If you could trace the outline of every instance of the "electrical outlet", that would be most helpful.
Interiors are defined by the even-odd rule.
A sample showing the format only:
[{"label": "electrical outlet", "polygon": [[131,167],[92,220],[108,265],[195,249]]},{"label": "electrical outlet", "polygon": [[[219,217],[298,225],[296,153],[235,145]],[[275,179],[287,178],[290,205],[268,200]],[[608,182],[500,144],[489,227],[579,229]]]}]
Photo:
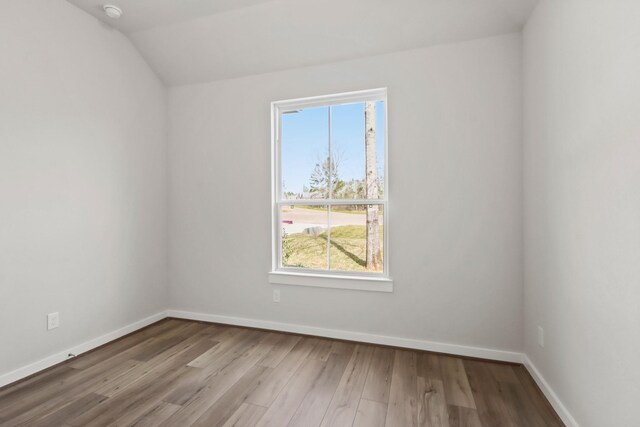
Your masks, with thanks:
[{"label": "electrical outlet", "polygon": [[544,329],[540,326],[538,326],[538,344],[540,347],[544,347],[545,346],[544,339]]},{"label": "electrical outlet", "polygon": [[280,301],[280,290],[278,289],[274,289],[273,292],[273,302],[279,303]]},{"label": "electrical outlet", "polygon": [[59,327],[60,323],[59,312],[54,312],[56,313],[51,313],[47,315],[47,329],[50,330],[54,329]]}]

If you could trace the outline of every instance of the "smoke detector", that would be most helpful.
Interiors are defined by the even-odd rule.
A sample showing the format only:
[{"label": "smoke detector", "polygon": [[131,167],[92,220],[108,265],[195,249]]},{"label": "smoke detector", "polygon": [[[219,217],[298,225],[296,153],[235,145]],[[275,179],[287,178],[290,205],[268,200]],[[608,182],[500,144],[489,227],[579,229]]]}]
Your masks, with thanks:
[{"label": "smoke detector", "polygon": [[112,5],[104,5],[103,8],[105,12],[108,17],[114,19],[118,19],[122,16],[123,12],[119,7]]}]

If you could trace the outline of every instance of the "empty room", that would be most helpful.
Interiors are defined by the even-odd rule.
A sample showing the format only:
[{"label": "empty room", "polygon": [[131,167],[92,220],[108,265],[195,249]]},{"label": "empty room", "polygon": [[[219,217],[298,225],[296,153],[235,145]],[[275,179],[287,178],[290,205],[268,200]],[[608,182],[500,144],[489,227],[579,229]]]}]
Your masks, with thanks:
[{"label": "empty room", "polygon": [[0,0],[0,427],[162,426],[443,427],[639,427],[640,377],[640,1],[629,0]]}]

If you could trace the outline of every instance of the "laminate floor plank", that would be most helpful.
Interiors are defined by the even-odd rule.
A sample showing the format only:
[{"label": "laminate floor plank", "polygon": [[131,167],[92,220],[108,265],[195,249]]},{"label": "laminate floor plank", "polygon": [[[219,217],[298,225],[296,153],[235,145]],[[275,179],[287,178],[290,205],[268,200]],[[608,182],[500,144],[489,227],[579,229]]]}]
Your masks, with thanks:
[{"label": "laminate floor plank", "polygon": [[448,404],[465,407],[472,409],[476,409],[476,405],[474,399],[468,380],[463,362],[460,358],[443,356],[439,359],[444,383],[446,400]]},{"label": "laminate floor plank", "polygon": [[20,400],[25,396],[27,396],[35,390],[55,383],[66,376],[72,375],[78,371],[65,364],[62,364],[51,368],[29,377],[19,382],[0,388],[0,411],[7,406],[13,401]]},{"label": "laminate floor plank", "polygon": [[509,414],[510,418],[514,424],[527,427],[534,427],[545,424],[544,421],[540,415],[528,405],[526,398],[523,399],[524,393],[518,385],[508,382],[504,383],[499,383],[499,389],[501,397],[505,400],[505,405]]},{"label": "laminate floor plank", "polygon": [[237,332],[232,338],[224,333],[220,334],[220,345],[215,347],[201,355],[189,363],[189,366],[197,368],[206,368],[210,370],[218,365],[223,366],[227,360],[234,357],[238,352],[242,352],[246,347],[257,339],[262,334],[256,331],[248,330]]},{"label": "laminate floor plank", "polygon": [[98,427],[109,426],[162,427],[223,426],[228,427],[283,426],[327,427],[331,426],[402,427],[420,426],[441,427],[563,427],[562,422],[523,366],[410,350],[232,326],[175,319],[165,319],[99,348],[12,385],[0,388],[0,427]]},{"label": "laminate floor plank", "polygon": [[[37,396],[45,391],[58,388],[61,383],[77,374],[77,370],[70,368],[65,365],[61,365],[43,373],[30,378],[24,382],[3,389],[0,395],[0,423],[11,418],[26,408],[36,406],[38,400]],[[16,411],[17,406],[22,408]],[[47,397],[43,399],[46,401]]]},{"label": "laminate floor plank", "polygon": [[396,350],[395,355],[388,407],[386,418],[386,426],[390,427],[399,426],[404,426],[409,427],[417,425],[417,355],[415,351],[401,350]]},{"label": "laminate floor plank", "polygon": [[352,342],[338,341],[333,341],[331,347],[331,354],[338,354],[340,355],[351,356],[355,350],[356,344]]},{"label": "laminate floor plank", "polygon": [[[117,356],[113,356],[96,365],[81,370],[73,369],[73,374],[55,382],[49,387],[42,387],[32,392],[28,399],[18,401],[5,410],[12,415],[14,423],[25,423],[36,418],[65,403],[74,396],[83,395],[89,392],[95,392],[100,385],[110,381],[131,369],[131,366],[141,362],[125,360]],[[130,377],[136,381],[140,377]],[[128,351],[123,351],[124,358]]]},{"label": "laminate floor plank", "polygon": [[78,416],[87,411],[108,398],[94,393],[90,393],[80,398],[72,401],[49,414],[46,415],[34,421],[27,424],[31,427],[47,427],[59,425],[66,420]]},{"label": "laminate floor plank", "polygon": [[203,368],[190,368],[200,372],[187,381],[204,383],[206,386],[186,401],[180,410],[164,422],[162,426],[171,427],[179,425],[189,426],[195,423],[207,410],[213,404],[221,398],[270,351],[274,344],[274,334],[261,332],[256,336],[256,340],[247,347],[225,366],[221,368],[217,367],[212,373]]},{"label": "laminate floor plank", "polygon": [[192,360],[213,345],[213,341],[197,341],[188,346],[181,347],[181,351],[164,360],[157,360],[157,365],[151,368],[145,374],[122,389],[111,398],[79,417],[67,423],[84,427],[104,425],[120,420],[120,424],[126,424],[121,418],[126,417],[126,419],[135,418],[150,409],[170,390],[177,387],[183,382],[195,374],[194,369],[187,366],[188,361]]},{"label": "laminate floor plank", "polygon": [[286,334],[281,334],[278,341],[273,348],[258,364],[265,367],[274,368],[278,366],[282,361],[302,338],[301,336]]},{"label": "laminate floor plank", "polygon": [[324,417],[321,424],[323,427],[334,426],[344,426],[351,425],[355,418],[375,349],[375,347],[364,345],[357,345],[347,366]]},{"label": "laminate floor plank", "polygon": [[436,354],[423,352],[423,353],[418,354],[418,360],[417,375],[426,379],[438,380],[442,381],[442,372],[440,362],[441,358],[442,357]]},{"label": "laminate floor plank", "polygon": [[[483,425],[491,425],[497,427],[505,427],[514,425],[509,414],[509,411],[506,403],[501,397],[497,382],[494,380],[486,362],[476,361],[465,360],[464,365],[477,409],[477,413]],[[467,407],[467,405],[456,405]]]},{"label": "laminate floor plank", "polygon": [[449,423],[450,427],[493,427],[489,424],[482,424],[478,415],[477,410],[467,408],[463,407],[459,407],[454,405],[448,405],[449,419]]},{"label": "laminate floor plank", "polygon": [[204,324],[198,323],[181,325],[176,331],[166,331],[163,336],[156,339],[151,343],[142,351],[132,357],[132,359],[142,361],[148,361],[185,340],[187,338],[197,334],[204,329]]},{"label": "laminate floor plank", "polygon": [[277,341],[277,334],[262,331],[248,330],[248,334],[238,335],[235,340],[236,344],[230,348],[223,352],[218,351],[214,360],[208,362],[203,365],[196,365],[190,362],[189,366],[198,366],[208,378],[215,376],[229,365],[235,363],[239,359],[249,357],[254,358],[256,351],[261,353],[260,359],[264,358],[274,346]]},{"label": "laminate floor plank", "polygon": [[519,380],[520,389],[519,390],[523,396],[523,400],[529,408],[529,410],[533,411],[541,416],[549,427],[561,427],[565,425],[561,420],[548,401],[544,396],[527,371],[524,366],[520,365],[521,366],[514,367],[514,371]]},{"label": "laminate floor plank", "polygon": [[131,369],[126,370],[116,377],[111,379],[107,378],[103,382],[93,390],[97,393],[112,397],[129,386],[151,374],[159,373],[171,366],[184,364],[184,361],[201,353],[215,347],[218,343],[209,339],[202,339],[202,337],[195,336],[186,339],[167,350],[163,353],[145,362],[135,361],[129,361]]},{"label": "laminate floor plank", "polygon": [[332,352],[332,341],[328,339],[321,338],[317,340],[316,345],[308,357],[312,359],[316,359],[326,361],[329,357]]},{"label": "laminate floor plank", "polygon": [[83,394],[94,383],[107,377],[113,377],[129,367],[126,363],[126,355],[121,358],[112,357],[83,370],[70,368],[66,365],[57,366],[54,370],[62,369],[59,374],[54,376],[46,383],[37,382],[25,392],[25,388],[18,388],[15,394],[10,393],[10,389],[7,390],[7,394],[0,399],[0,421],[20,415],[24,420],[26,408],[31,410],[40,405],[49,406],[68,393]]},{"label": "laminate floor plank", "polygon": [[519,384],[519,380],[514,370],[512,365],[495,363],[488,364],[488,368],[491,373],[496,382]]},{"label": "laminate floor plank", "polygon": [[179,366],[171,369],[159,375],[149,375],[143,380],[138,381],[115,396],[103,402],[80,416],[67,421],[71,426],[80,427],[88,427],[112,425],[127,425],[146,413],[158,403],[164,390],[172,387],[183,376],[188,374],[186,366]]},{"label": "laminate floor plank", "polygon": [[[100,365],[96,365],[95,369],[84,371],[76,371],[75,375],[49,387],[44,387],[33,392],[32,396],[15,403],[7,410],[6,414],[10,416],[13,424],[28,424],[56,410],[71,401],[94,391],[96,385],[105,378],[116,376],[121,372],[128,369],[129,365],[123,364],[118,366],[114,366],[105,372]],[[94,375],[89,375],[92,371],[96,371]]]},{"label": "laminate floor plank", "polygon": [[421,427],[449,427],[449,416],[444,391],[444,386],[441,380],[437,379],[417,377],[417,392],[418,396],[417,413],[417,425]]},{"label": "laminate floor plank", "polygon": [[222,427],[251,427],[255,426],[263,415],[267,408],[261,406],[245,403],[244,402]]},{"label": "laminate floor plank", "polygon": [[349,360],[348,356],[332,353],[325,364],[322,371],[311,385],[311,390],[307,393],[297,409],[288,425],[292,427],[299,427],[318,426],[322,421],[329,405],[335,393]]},{"label": "laminate floor plank", "polygon": [[[246,331],[250,334],[237,334],[234,338],[217,345],[194,360],[188,363],[188,367],[193,367],[197,373],[196,378],[184,382],[181,386],[174,389],[165,397],[165,401],[179,405],[183,405],[208,389],[208,381],[217,374],[222,373],[221,378],[223,378],[237,366],[238,360],[251,355],[253,350],[260,342],[260,338],[264,338],[266,334],[253,331]],[[220,353],[217,358],[212,356],[214,350],[217,353],[222,346],[228,350]],[[215,340],[221,338],[220,336],[214,336]],[[208,361],[202,362],[204,356]],[[197,365],[193,361],[201,361]]]},{"label": "laminate floor plank", "polygon": [[312,338],[305,337],[296,344],[277,367],[267,373],[258,386],[248,397],[247,402],[266,407],[270,406],[302,364],[315,346],[317,340]]},{"label": "laminate floor plank", "polygon": [[69,362],[66,366],[78,369],[84,369],[95,365],[109,358],[120,354],[124,351],[129,351],[141,343],[153,338],[157,338],[167,331],[174,331],[182,324],[187,322],[170,319],[166,319],[148,326],[141,330],[109,343],[99,348]]},{"label": "laminate floor plank", "polygon": [[280,392],[273,402],[268,408],[264,415],[256,425],[261,427],[272,426],[280,427],[288,425],[306,395],[326,368],[326,362],[316,359],[306,359],[291,379]]},{"label": "laminate floor plank", "polygon": [[133,427],[154,427],[170,417],[179,410],[180,406],[161,401],[144,413],[129,426]]},{"label": "laminate floor plank", "polygon": [[389,395],[393,370],[395,354],[394,350],[390,348],[380,347],[376,347],[373,355],[371,365],[365,383],[362,395],[363,399],[371,400],[387,404],[389,400]]},{"label": "laminate floor plank", "polygon": [[359,403],[358,409],[353,423],[353,427],[384,427],[386,418],[387,405],[377,401],[373,401],[365,399],[361,399]]},{"label": "laminate floor plank", "polygon": [[245,402],[248,396],[259,384],[259,380],[269,368],[257,365],[253,367],[224,394],[200,416],[192,426],[198,426],[207,427],[224,425]]}]

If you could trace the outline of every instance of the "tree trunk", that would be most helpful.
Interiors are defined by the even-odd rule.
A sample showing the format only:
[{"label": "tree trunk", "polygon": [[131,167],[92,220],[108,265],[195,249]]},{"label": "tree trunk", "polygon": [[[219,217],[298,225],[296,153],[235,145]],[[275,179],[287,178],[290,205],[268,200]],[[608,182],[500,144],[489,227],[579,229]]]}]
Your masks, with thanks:
[{"label": "tree trunk", "polygon": [[[365,142],[366,172],[365,178],[366,194],[366,199],[378,199],[378,193],[377,165],[376,144],[376,107],[375,102],[365,102]],[[380,247],[379,224],[379,205],[368,205],[366,222],[367,226],[366,263],[367,270],[377,271],[382,270],[382,256]]]}]

